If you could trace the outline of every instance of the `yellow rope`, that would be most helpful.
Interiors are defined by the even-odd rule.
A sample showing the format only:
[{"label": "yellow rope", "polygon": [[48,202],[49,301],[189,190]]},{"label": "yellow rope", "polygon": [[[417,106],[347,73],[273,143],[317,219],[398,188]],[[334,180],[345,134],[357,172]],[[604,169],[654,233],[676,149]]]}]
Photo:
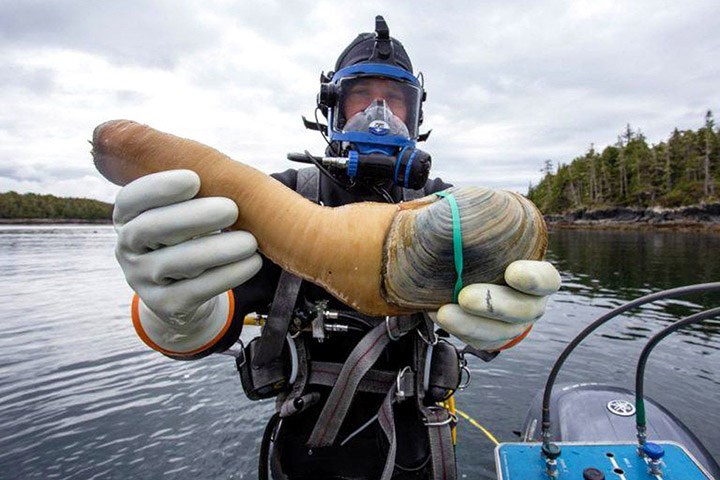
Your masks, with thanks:
[{"label": "yellow rope", "polygon": [[455,411],[468,421],[474,426],[481,430],[496,446],[499,445],[499,441],[484,427],[477,422],[468,415],[455,407]]},{"label": "yellow rope", "polygon": [[243,325],[259,326],[263,326],[265,322],[263,318],[260,316],[253,313],[249,314],[244,317]]},{"label": "yellow rope", "polygon": [[[455,401],[454,396],[452,396],[442,403],[443,407],[447,409],[452,416],[455,417],[456,409]],[[453,424],[451,431],[453,445],[457,445],[457,425]]]}]

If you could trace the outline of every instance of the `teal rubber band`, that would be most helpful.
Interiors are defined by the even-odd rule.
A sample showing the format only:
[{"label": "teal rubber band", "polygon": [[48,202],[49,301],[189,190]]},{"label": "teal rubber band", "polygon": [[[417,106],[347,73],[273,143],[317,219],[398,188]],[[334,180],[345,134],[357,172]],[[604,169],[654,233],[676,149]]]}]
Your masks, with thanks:
[{"label": "teal rubber band", "polygon": [[463,259],[462,238],[462,234],[459,208],[456,200],[452,193],[441,191],[434,194],[447,199],[450,205],[452,217],[453,233],[453,248],[455,267],[457,278],[454,289],[454,295],[453,299],[454,303],[458,303],[459,292],[463,287],[462,275],[463,269]]}]

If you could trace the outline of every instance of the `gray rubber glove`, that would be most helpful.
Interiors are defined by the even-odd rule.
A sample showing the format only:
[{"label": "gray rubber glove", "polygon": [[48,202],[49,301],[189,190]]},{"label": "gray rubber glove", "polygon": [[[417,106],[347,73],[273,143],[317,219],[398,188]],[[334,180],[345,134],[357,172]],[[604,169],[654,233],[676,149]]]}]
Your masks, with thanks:
[{"label": "gray rubber glove", "polygon": [[262,265],[254,235],[243,231],[219,232],[237,221],[238,209],[234,202],[226,198],[194,198],[201,185],[197,174],[188,170],[175,170],[144,176],[127,185],[118,193],[113,214],[113,222],[118,235],[116,257],[130,286],[140,298],[133,303],[133,321],[142,339],[153,348],[168,353],[181,355],[204,348],[226,330],[232,314],[233,299],[229,290],[253,277]]},{"label": "gray rubber glove", "polygon": [[496,350],[511,347],[528,332],[533,324],[544,314],[548,296],[558,291],[561,285],[559,272],[549,262],[522,260],[511,263],[503,275],[508,286],[489,284],[470,284],[460,291],[457,304],[448,304],[443,306],[436,312],[430,312],[430,317],[442,328],[473,347],[484,350]]}]

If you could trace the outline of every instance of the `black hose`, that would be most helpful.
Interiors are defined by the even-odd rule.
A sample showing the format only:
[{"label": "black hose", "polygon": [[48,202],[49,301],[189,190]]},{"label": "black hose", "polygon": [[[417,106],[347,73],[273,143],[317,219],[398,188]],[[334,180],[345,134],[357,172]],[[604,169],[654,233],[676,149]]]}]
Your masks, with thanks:
[{"label": "black hose", "polygon": [[636,423],[638,427],[642,427],[646,426],[645,410],[644,405],[644,376],[646,363],[650,353],[659,342],[672,333],[687,325],[700,322],[713,317],[720,315],[720,307],[712,309],[706,310],[687,317],[667,327],[652,337],[644,347],[638,361],[636,373]]},{"label": "black hose", "polygon": [[342,312],[338,312],[338,318],[340,318],[362,324],[370,329],[371,329],[375,326],[371,322],[365,319],[358,315],[354,315],[350,313]]},{"label": "black hose", "polygon": [[323,174],[331,180],[335,184],[344,190],[346,189],[346,185],[345,185],[334,177],[322,164],[317,157],[313,156],[309,151],[305,150],[304,153],[307,159],[317,167],[320,171]]},{"label": "black hose", "polygon": [[388,203],[392,203],[392,204],[396,203],[392,197],[387,190],[382,187],[378,185],[372,185],[371,188],[377,195],[381,197]]},{"label": "black hose", "polygon": [[259,457],[258,478],[260,480],[269,480],[269,456],[270,444],[277,425],[279,423],[280,419],[279,413],[275,413],[268,422],[264,431],[260,447]]},{"label": "black hose", "polygon": [[329,147],[334,151],[334,149],[324,130],[322,128],[320,122],[318,118],[318,111],[321,109],[318,107],[315,108],[314,115],[315,119],[318,130],[320,133],[322,137],[328,146]]},{"label": "black hose", "polygon": [[709,283],[686,286],[657,292],[637,299],[615,309],[597,319],[576,336],[566,347],[555,362],[546,382],[543,399],[542,410],[542,437],[544,443],[550,443],[550,429],[551,425],[549,408],[552,390],[559,371],[568,357],[577,346],[596,329],[611,319],[633,308],[658,300],[683,296],[695,293],[707,292],[720,290],[720,282]]}]

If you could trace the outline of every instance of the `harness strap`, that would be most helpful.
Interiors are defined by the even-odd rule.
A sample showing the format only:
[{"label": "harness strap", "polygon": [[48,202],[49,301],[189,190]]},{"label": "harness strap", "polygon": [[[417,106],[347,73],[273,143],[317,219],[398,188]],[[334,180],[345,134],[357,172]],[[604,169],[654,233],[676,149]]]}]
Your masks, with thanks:
[{"label": "harness strap", "polygon": [[420,320],[415,317],[388,317],[386,322],[379,324],[366,334],[349,355],[339,374],[337,381],[330,393],[307,443],[307,447],[320,447],[332,445],[344,420],[356,391],[362,379],[377,360],[391,340],[391,335],[396,338],[415,327]]},{"label": "harness strap", "polygon": [[389,442],[389,447],[383,472],[379,480],[390,480],[394,471],[397,448],[397,440],[395,430],[394,414],[392,406],[397,392],[397,386],[393,384],[385,397],[378,413],[378,421],[382,430]]},{"label": "harness strap", "polygon": [[439,407],[431,407],[422,409],[426,420],[430,450],[433,478],[435,480],[455,480],[457,476],[455,456],[452,440],[451,427],[451,423],[453,419],[446,409]]},{"label": "harness strap", "polygon": [[259,340],[257,350],[252,360],[254,366],[262,366],[280,357],[285,341],[292,315],[301,285],[302,279],[288,272],[283,270],[278,283],[273,302]]},{"label": "harness strap", "polygon": [[[286,336],[298,296],[302,280],[298,277],[283,270],[281,274],[268,317],[262,331],[257,350],[252,361],[254,366],[262,366],[281,356]],[[319,172],[315,166],[298,170],[297,174],[296,191],[306,198],[316,203],[319,199]]]},{"label": "harness strap", "polygon": [[305,392],[305,388],[309,380],[307,348],[304,341],[300,338],[295,338],[294,341],[298,357],[298,372],[296,380],[289,392],[281,392],[276,399],[276,411],[280,412],[280,416],[283,418],[297,412],[297,410],[293,404],[294,400],[302,396]]},{"label": "harness strap", "polygon": [[[457,476],[454,445],[452,441],[452,423],[454,419],[446,409],[434,405],[430,406],[425,405],[424,381],[420,377],[416,383],[416,393],[415,397],[417,408],[424,420],[426,427],[431,465],[431,480],[456,480]],[[428,349],[432,346],[425,340],[431,340],[430,335],[433,326],[428,325],[428,339],[422,339],[419,335],[415,341],[414,358],[414,368],[416,372],[424,372],[426,367],[426,359],[428,355]]]},{"label": "harness strap", "polygon": [[316,203],[319,201],[319,189],[320,179],[319,170],[314,166],[310,167],[304,168],[297,170],[297,178],[295,191],[304,197]]},{"label": "harness strap", "polygon": [[[386,394],[393,386],[397,387],[397,372],[384,370],[372,369],[367,372],[358,385],[357,391],[373,393]],[[338,380],[343,364],[330,362],[311,361],[309,384],[328,386],[334,386]],[[415,387],[414,379],[413,375],[404,375],[400,381],[400,387],[407,397],[414,395]]]}]

